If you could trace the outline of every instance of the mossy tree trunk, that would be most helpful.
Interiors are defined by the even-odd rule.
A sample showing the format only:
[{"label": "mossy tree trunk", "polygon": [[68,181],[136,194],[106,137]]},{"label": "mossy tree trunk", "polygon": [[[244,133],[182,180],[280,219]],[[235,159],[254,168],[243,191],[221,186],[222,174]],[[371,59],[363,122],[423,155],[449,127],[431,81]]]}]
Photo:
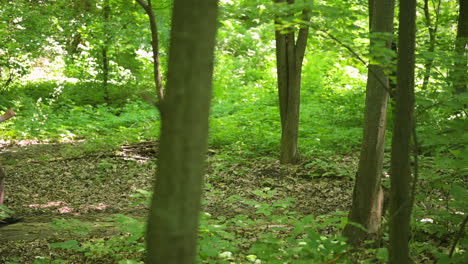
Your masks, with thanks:
[{"label": "mossy tree trunk", "polygon": [[217,0],[174,0],[167,84],[165,97],[159,106],[162,120],[161,128],[160,151],[157,164],[158,169],[148,224],[147,237],[147,263],[182,264],[195,262],[199,215],[207,145],[209,108],[211,96],[211,86],[213,67],[213,56],[215,40],[217,9]]},{"label": "mossy tree trunk", "polygon": [[389,83],[389,78],[384,72],[386,61],[391,62],[390,58],[379,58],[378,54],[382,54],[384,49],[391,49],[393,29],[394,11],[395,2],[392,0],[371,0],[369,3],[369,14],[371,22],[370,30],[371,32],[370,53],[374,60],[380,64],[371,63],[369,66],[366,91],[365,118],[363,137],[358,169],[354,189],[352,207],[348,217],[350,222],[357,223],[366,228],[367,232],[356,226],[351,224],[347,225],[344,230],[344,234],[349,240],[350,244],[356,245],[378,233],[381,223],[383,203],[383,192],[381,186],[381,179],[385,142],[385,136]]},{"label": "mossy tree trunk", "polygon": [[[294,27],[282,28],[281,17],[277,17],[275,23],[277,27],[275,32],[276,44],[277,68],[278,88],[281,124],[282,129],[280,151],[280,162],[284,164],[296,163],[299,159],[298,146],[299,117],[300,99],[300,93],[302,64],[307,44],[307,40],[309,29],[308,23],[310,19],[309,10],[302,10],[302,17],[303,23],[300,27],[296,41]],[[294,0],[273,0],[278,4],[285,3],[290,4],[294,4]]]},{"label": "mossy tree trunk", "polygon": [[415,94],[414,96],[415,74],[415,43],[416,21],[416,0],[409,0],[405,1],[400,1],[398,43],[397,76],[397,88],[395,101],[394,120],[394,125],[392,143],[391,166],[391,185],[389,227],[389,264],[401,264],[412,263],[409,251],[410,225],[411,212],[412,208],[411,185],[412,174],[410,164],[411,141],[415,122],[413,118]]}]

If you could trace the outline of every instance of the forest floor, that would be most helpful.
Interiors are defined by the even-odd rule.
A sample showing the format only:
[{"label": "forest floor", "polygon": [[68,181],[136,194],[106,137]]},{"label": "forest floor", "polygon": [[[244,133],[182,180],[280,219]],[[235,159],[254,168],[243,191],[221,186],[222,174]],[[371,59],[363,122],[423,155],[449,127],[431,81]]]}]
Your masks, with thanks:
[{"label": "forest floor", "polygon": [[[158,146],[157,142],[147,142],[122,146],[118,149],[105,151],[86,149],[83,142],[41,144],[34,142],[18,142],[3,145],[0,155],[0,162],[7,173],[6,184],[6,206],[14,212],[13,217],[23,219],[18,223],[0,227],[0,263],[33,263],[40,256],[63,255],[48,244],[70,238],[67,232],[52,229],[50,222],[54,219],[71,218],[91,223],[104,223],[111,215],[120,214],[142,219],[147,215],[148,205],[135,205],[138,199],[133,196],[141,190],[151,190],[155,175]],[[247,199],[255,199],[254,190],[275,190],[274,199],[280,200],[292,197],[295,202],[291,209],[305,215],[321,215],[338,211],[345,211],[349,208],[351,200],[352,182],[351,176],[356,168],[356,157],[334,157],[332,162],[319,157],[315,160],[303,160],[300,164],[289,166],[280,165],[275,157],[249,158],[233,158],[222,150],[210,149],[208,155],[208,168],[205,180],[204,211],[214,216],[232,217],[241,214],[251,215],[255,213],[255,209],[246,205],[226,202],[228,198],[234,195]],[[96,230],[90,235],[101,236],[117,235],[118,231],[110,224],[94,226]]]}]

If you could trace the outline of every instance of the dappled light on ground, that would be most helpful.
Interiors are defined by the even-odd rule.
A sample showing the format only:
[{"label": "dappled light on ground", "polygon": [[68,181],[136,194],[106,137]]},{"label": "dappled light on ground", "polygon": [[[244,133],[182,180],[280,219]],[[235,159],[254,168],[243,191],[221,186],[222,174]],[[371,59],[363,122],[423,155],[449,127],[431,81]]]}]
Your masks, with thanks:
[{"label": "dappled light on ground", "polygon": [[85,139],[73,140],[68,139],[57,142],[52,142],[41,140],[31,139],[33,140],[20,140],[16,141],[8,140],[1,140],[0,138],[0,148],[13,145],[24,146],[42,144],[48,144],[67,143],[78,143],[87,141]]},{"label": "dappled light on ground", "polygon": [[66,203],[62,201],[58,201],[56,202],[50,202],[43,204],[30,204],[29,207],[32,208],[41,208],[54,207],[58,207]]},{"label": "dappled light on ground", "polygon": [[120,153],[123,157],[124,160],[130,161],[134,161],[139,163],[143,163],[147,162],[151,160],[151,158],[154,158],[158,149],[158,143],[155,141],[151,141],[147,142],[144,142],[136,144],[131,144],[122,146],[121,149]]},{"label": "dappled light on ground", "polygon": [[[57,201],[55,202],[50,202],[43,204],[32,204],[28,205],[28,207],[33,208],[52,208],[50,207],[56,208],[58,212],[62,214],[73,213],[75,209],[66,205],[67,203],[63,201]],[[95,205],[88,205],[90,206],[84,208],[84,211],[91,211],[89,210],[101,211],[106,210],[109,206],[104,203],[99,203]]]},{"label": "dappled light on ground", "polygon": [[62,207],[58,208],[58,212],[62,214],[72,213],[74,209],[66,206],[64,207]]}]

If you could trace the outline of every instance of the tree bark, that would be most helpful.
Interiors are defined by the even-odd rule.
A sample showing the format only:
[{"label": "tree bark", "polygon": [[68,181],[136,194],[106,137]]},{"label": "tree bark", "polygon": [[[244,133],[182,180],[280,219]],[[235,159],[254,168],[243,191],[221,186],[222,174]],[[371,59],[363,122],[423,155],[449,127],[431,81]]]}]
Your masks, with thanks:
[{"label": "tree bark", "polygon": [[213,68],[213,56],[216,30],[217,0],[175,0],[174,4],[168,70],[168,80],[165,98],[159,105],[162,120],[161,127],[160,152],[158,162],[158,173],[148,222],[147,239],[147,263],[183,264],[188,263],[194,263],[196,254],[196,244],[198,232],[198,221],[203,178],[205,171],[205,157],[207,148],[209,108],[211,96],[211,84]]},{"label": "tree bark", "polygon": [[[310,20],[310,15],[309,11],[304,9],[302,13],[302,18],[305,24],[301,24],[296,41],[294,28],[289,28],[287,33],[283,33],[277,28],[275,32],[277,65],[278,89],[281,125],[282,127],[280,153],[280,162],[284,164],[296,163],[299,159],[298,146],[297,142],[298,138],[299,123],[300,95],[302,64],[307,44],[307,40],[309,29],[308,21]],[[281,26],[280,18],[278,16],[274,21],[277,26]],[[275,3],[286,3],[286,0],[275,0]],[[287,4],[293,4],[294,0],[288,0]]]},{"label": "tree bark", "polygon": [[104,3],[103,11],[104,27],[104,41],[102,49],[102,70],[103,80],[104,98],[107,103],[111,102],[110,101],[109,91],[108,87],[109,69],[109,61],[108,56],[109,42],[110,42],[108,34],[107,23],[109,22],[110,12],[110,5],[109,0],[105,0]]},{"label": "tree bark", "polygon": [[405,1],[400,1],[399,26],[398,56],[397,69],[397,86],[394,117],[394,125],[392,143],[391,168],[391,193],[390,197],[389,264],[401,264],[412,263],[409,252],[410,222],[412,206],[411,191],[411,186],[410,147],[414,122],[413,116],[414,108],[414,94],[415,42],[416,20],[416,0],[409,0]]},{"label": "tree bark", "polygon": [[143,8],[147,14],[149,18],[152,41],[151,44],[152,44],[153,56],[153,71],[156,90],[159,102],[163,101],[164,95],[164,90],[162,82],[162,76],[160,68],[159,44],[158,28],[155,15],[152,6],[152,1],[150,0],[144,1],[146,0],[136,0]]},{"label": "tree bark", "polygon": [[[358,169],[353,194],[353,202],[348,218],[350,222],[356,223],[367,229],[367,231],[360,228],[355,225],[349,224],[344,228],[344,235],[347,237],[350,244],[357,245],[379,232],[383,210],[383,191],[381,187],[381,179],[385,142],[385,136],[389,82],[388,76],[384,73],[384,65],[369,64],[366,92],[366,97],[365,120],[362,144]],[[375,0],[369,2],[369,14],[372,18],[371,29],[371,41],[370,45],[374,47],[381,43],[382,37],[372,36],[372,33],[389,33],[380,49],[391,49],[393,28],[394,12],[395,0]]]},{"label": "tree bark", "polygon": [[456,59],[454,65],[453,77],[454,89],[455,93],[459,94],[462,93],[467,92],[468,79],[466,74],[468,65],[468,0],[459,0],[459,13],[457,33],[455,46],[456,54]]}]

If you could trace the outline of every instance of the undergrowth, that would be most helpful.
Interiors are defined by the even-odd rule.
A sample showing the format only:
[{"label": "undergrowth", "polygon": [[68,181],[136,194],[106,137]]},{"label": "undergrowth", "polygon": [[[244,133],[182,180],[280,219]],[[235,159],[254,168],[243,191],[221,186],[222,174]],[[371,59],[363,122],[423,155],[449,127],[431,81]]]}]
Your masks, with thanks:
[{"label": "undergrowth", "polygon": [[[255,212],[251,215],[241,214],[231,218],[227,218],[223,216],[214,217],[205,212],[200,215],[198,256],[197,263],[323,263],[330,261],[337,263],[348,263],[352,256],[344,238],[335,231],[344,227],[346,221],[345,212],[338,212],[328,215],[317,216],[309,215],[305,216],[293,210],[294,200],[290,198],[282,200],[275,199],[276,191],[267,188],[252,191],[254,199],[245,199],[235,194],[227,199],[227,203],[236,203],[251,207]],[[67,250],[79,254],[69,253],[75,258],[93,262],[101,262],[110,258],[117,263],[143,263],[144,255],[144,223],[136,219],[122,215],[115,215],[111,220],[115,226],[122,227],[121,231],[123,235],[104,239],[93,239],[82,242],[75,240],[69,240],[50,244],[51,248]],[[59,230],[69,230],[79,237],[86,234],[86,224],[78,227],[76,220],[64,220],[56,219],[53,224]],[[69,261],[45,258],[35,263],[70,263]],[[376,255],[379,260],[386,260],[386,251],[379,250]],[[150,193],[143,191],[139,197],[146,201]],[[336,230],[325,235],[324,230]],[[206,185],[205,188],[209,190],[212,186]]]},{"label": "undergrowth", "polygon": [[[294,200],[275,200],[275,190],[261,189],[253,192],[254,200],[233,195],[225,202],[241,204],[253,209],[254,214],[241,214],[231,218],[202,213],[199,234],[198,263],[350,263],[354,261],[361,263],[385,263],[387,256],[386,249],[350,249],[338,232],[347,223],[343,212],[318,216],[304,215],[293,210]],[[90,103],[83,98],[77,99],[77,94],[58,93],[52,84],[36,85],[31,93],[6,101],[2,98],[1,105],[5,108],[14,108],[18,115],[11,121],[0,123],[0,137],[7,140],[33,140],[51,142],[85,141],[79,149],[70,149],[63,153],[70,157],[114,149],[126,143],[158,140],[160,117],[155,106],[142,100],[128,97],[115,104],[107,104],[101,100]],[[466,214],[466,147],[458,139],[467,137],[461,131],[463,118],[444,118],[453,114],[453,110],[448,109],[430,114],[421,115],[418,131],[422,136],[420,167],[420,189],[415,206],[413,222],[412,252],[422,261],[442,263],[462,263],[467,245],[467,238],[462,238],[459,244],[454,246],[453,240]],[[274,160],[279,150],[280,128],[277,99],[272,80],[268,78],[257,79],[256,72],[244,73],[252,78],[249,82],[239,83],[234,90],[222,90],[222,86],[238,80],[224,80],[219,77],[215,82],[215,96],[212,102],[209,145],[224,162],[235,164],[260,156]],[[340,161],[329,158],[338,155],[356,157],[360,146],[364,95],[362,89],[331,89],[323,85],[331,76],[322,76],[315,74],[321,70],[310,66],[310,76],[303,90],[299,139],[300,150],[306,167],[316,168],[309,178],[342,175],[352,178],[354,168],[344,169]],[[120,263],[139,263],[143,260],[144,248],[144,222],[124,215],[117,215],[111,220],[118,226],[123,226],[122,235],[103,239],[80,239],[57,242],[49,246],[58,250],[72,250],[91,262],[109,258]],[[66,229],[78,237],[87,233],[86,228],[79,228],[81,223],[58,220],[53,224],[60,229]],[[40,257],[34,263],[66,263],[72,259],[65,260]],[[2,206],[0,218],[5,217],[12,212]],[[455,136],[446,141],[444,131],[448,131]],[[337,69],[335,74],[346,75],[346,69]],[[454,247],[453,258],[448,258],[447,251]],[[358,86],[360,82],[350,82],[350,86]],[[392,122],[390,114],[389,131]]]}]

